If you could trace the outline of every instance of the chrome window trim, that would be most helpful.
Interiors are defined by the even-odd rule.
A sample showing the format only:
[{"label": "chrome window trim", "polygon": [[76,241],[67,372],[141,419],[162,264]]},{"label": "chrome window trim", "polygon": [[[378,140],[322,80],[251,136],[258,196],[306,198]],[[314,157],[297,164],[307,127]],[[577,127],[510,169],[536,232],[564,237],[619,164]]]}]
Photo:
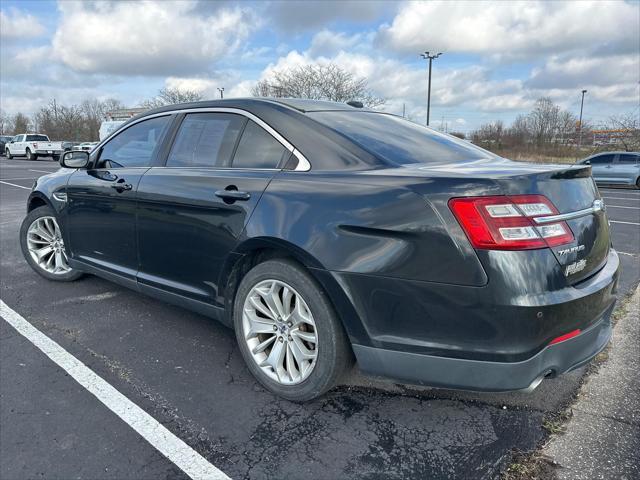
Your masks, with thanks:
[{"label": "chrome window trim", "polygon": [[568,213],[549,216],[542,217],[538,217],[533,219],[535,223],[540,224],[545,224],[573,219],[578,218],[601,211],[605,211],[605,207],[604,202],[600,199],[595,199],[591,207],[584,209]]},{"label": "chrome window trim", "polygon": [[[227,113],[238,114],[250,119],[259,125],[265,130],[299,160],[295,169],[289,171],[307,171],[311,170],[311,165],[304,155],[298,151],[295,147],[274,129],[264,121],[250,112],[238,108],[222,107],[203,107],[201,108],[168,110],[163,112],[144,116],[121,127],[112,133],[95,147],[94,152],[99,149],[113,137],[130,127],[142,121],[163,116],[184,113]],[[271,169],[237,168],[237,170],[282,170],[280,169]],[[229,168],[234,169],[234,167]]]}]

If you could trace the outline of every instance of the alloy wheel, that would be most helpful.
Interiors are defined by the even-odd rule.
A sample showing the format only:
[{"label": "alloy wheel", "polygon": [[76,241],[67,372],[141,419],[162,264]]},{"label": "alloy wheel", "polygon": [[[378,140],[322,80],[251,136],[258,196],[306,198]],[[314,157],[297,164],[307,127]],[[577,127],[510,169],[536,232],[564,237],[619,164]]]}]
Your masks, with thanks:
[{"label": "alloy wheel", "polygon": [[62,238],[60,229],[55,218],[51,216],[44,216],[38,218],[32,222],[27,231],[27,246],[30,254],[35,263],[46,272],[53,274],[63,274],[67,273],[72,269],[69,265]]},{"label": "alloy wheel", "polygon": [[252,358],[268,377],[283,385],[295,385],[308,378],[316,364],[318,349],[318,338],[314,318],[306,302],[298,292],[285,282],[273,279],[260,282],[253,287],[245,299],[242,318],[243,336]]}]

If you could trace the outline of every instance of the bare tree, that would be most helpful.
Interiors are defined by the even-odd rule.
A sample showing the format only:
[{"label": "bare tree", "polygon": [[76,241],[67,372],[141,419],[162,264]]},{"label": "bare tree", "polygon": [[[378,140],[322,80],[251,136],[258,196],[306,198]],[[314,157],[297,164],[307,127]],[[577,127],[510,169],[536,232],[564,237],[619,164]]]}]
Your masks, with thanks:
[{"label": "bare tree", "polygon": [[202,94],[194,91],[186,90],[182,90],[175,88],[162,88],[156,96],[141,103],[141,107],[151,108],[155,108],[167,105],[199,101],[203,99]]},{"label": "bare tree", "polygon": [[633,112],[631,113],[623,114],[610,117],[606,124],[607,130],[612,130],[615,135],[615,140],[627,151],[640,151],[640,120],[638,114]]},{"label": "bare tree", "polygon": [[358,101],[369,107],[376,107],[385,103],[385,99],[377,96],[368,88],[366,79],[358,77],[334,64],[330,63],[325,65],[316,64],[297,67],[273,72],[270,77],[257,83],[252,90],[253,96],[272,97],[281,98],[286,97],[333,101],[337,102]]},{"label": "bare tree", "polygon": [[110,98],[103,101],[100,101],[96,99],[89,99],[85,100],[81,103],[80,107],[84,120],[84,131],[82,138],[92,141],[97,141],[99,138],[99,131],[101,123],[105,120],[106,113],[111,111],[125,108],[123,104],[117,99]]},{"label": "bare tree", "polygon": [[7,113],[0,109],[0,135],[7,135],[12,133],[12,124],[10,116]]},{"label": "bare tree", "polygon": [[24,114],[18,111],[12,118],[11,122],[13,126],[13,134],[27,133],[30,129],[31,123],[30,119]]}]

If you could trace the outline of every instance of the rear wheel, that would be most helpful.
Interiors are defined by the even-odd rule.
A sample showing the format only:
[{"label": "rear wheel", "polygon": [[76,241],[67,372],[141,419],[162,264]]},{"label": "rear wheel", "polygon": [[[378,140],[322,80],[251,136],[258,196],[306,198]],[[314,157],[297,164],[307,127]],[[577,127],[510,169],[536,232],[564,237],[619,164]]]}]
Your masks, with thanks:
[{"label": "rear wheel", "polygon": [[27,148],[26,150],[26,154],[27,160],[28,160],[32,161],[37,159],[37,155],[31,152],[31,150]]},{"label": "rear wheel", "polygon": [[291,401],[306,401],[320,396],[335,385],[351,361],[351,353],[347,337],[325,293],[309,274],[294,262],[286,260],[270,260],[256,266],[246,274],[239,286],[234,303],[234,326],[240,350],[249,369],[261,384],[274,393]]},{"label": "rear wheel", "polygon": [[23,220],[20,231],[20,241],[23,254],[28,263],[38,274],[50,280],[61,281],[72,281],[81,277],[82,273],[70,267],[61,231],[54,212],[50,206],[42,206],[31,211]]},{"label": "rear wheel", "polygon": [[640,177],[638,177],[636,181],[636,186],[639,190],[640,188]]}]

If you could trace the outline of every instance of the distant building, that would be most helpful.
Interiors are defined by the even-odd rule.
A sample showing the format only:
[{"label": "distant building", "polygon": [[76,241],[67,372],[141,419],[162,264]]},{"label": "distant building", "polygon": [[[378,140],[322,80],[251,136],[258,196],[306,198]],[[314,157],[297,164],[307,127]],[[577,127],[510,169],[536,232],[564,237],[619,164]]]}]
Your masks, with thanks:
[{"label": "distant building", "polygon": [[106,121],[125,121],[131,118],[148,110],[147,108],[143,107],[137,107],[135,108],[131,108],[114,110],[106,113],[105,118]]},{"label": "distant building", "polygon": [[593,144],[598,146],[621,144],[624,139],[629,141],[638,136],[640,132],[638,130],[628,129],[602,129],[600,130],[592,130],[593,138]]}]

